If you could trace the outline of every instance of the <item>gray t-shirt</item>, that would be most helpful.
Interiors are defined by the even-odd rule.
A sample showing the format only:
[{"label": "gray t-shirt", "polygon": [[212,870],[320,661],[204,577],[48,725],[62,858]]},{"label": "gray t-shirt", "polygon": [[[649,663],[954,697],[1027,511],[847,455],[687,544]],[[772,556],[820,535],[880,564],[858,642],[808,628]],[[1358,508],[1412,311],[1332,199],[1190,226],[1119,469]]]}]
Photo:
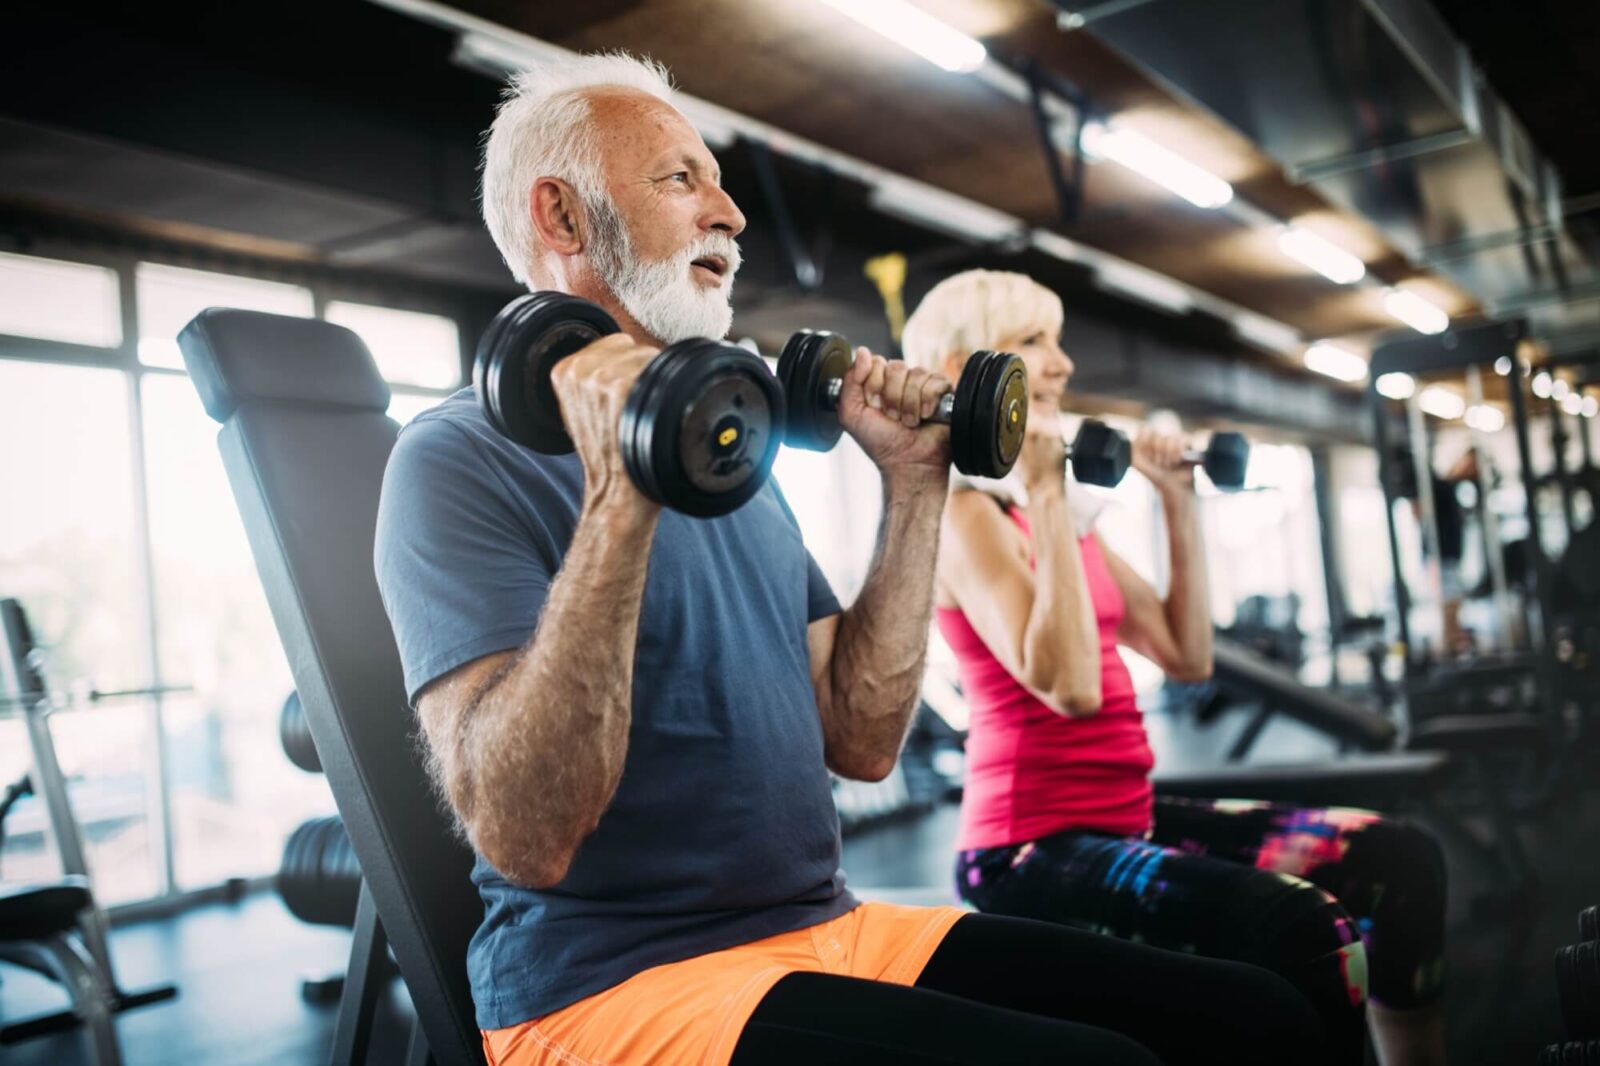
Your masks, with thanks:
[{"label": "gray t-shirt", "polygon": [[[517,1025],[602,991],[647,968],[826,921],[855,906],[839,869],[840,839],[805,640],[808,625],[841,609],[774,483],[731,515],[707,521],[663,512],[652,547],[637,642],[628,755],[616,796],[558,886],[536,891],[511,884],[479,855],[473,875],[486,907],[467,960],[480,1028]],[[460,665],[529,642],[574,532],[582,497],[582,470],[577,456],[540,456],[495,434],[467,388],[414,420],[400,435],[385,475],[376,539],[376,575],[401,653],[408,696]]]}]

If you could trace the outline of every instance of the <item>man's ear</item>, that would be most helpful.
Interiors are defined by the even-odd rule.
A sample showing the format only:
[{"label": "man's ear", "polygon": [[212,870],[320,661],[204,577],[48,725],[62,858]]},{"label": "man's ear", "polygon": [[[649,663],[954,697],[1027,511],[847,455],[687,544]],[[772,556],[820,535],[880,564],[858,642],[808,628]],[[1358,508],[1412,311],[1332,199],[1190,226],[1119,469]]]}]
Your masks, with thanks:
[{"label": "man's ear", "polygon": [[562,180],[550,177],[542,177],[535,181],[529,193],[529,208],[534,232],[541,244],[559,255],[575,255],[582,251],[585,243],[584,221],[579,200],[574,190]]}]

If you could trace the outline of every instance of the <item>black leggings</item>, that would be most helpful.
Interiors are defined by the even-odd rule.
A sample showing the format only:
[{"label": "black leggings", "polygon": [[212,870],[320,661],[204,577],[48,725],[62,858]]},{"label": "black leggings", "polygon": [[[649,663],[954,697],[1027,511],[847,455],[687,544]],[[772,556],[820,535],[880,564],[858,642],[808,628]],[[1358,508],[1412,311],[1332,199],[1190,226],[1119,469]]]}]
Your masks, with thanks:
[{"label": "black leggings", "polygon": [[1042,919],[1159,946],[1264,966],[1290,980],[1317,1008],[1343,1058],[1358,1056],[1365,1040],[1365,999],[1369,983],[1373,1001],[1398,1009],[1421,1007],[1437,998],[1442,979],[1445,878],[1442,856],[1435,841],[1420,829],[1361,810],[1286,807],[1258,802],[1160,799],[1156,805],[1151,841],[1079,831],[1060,833],[1023,845],[961,852],[957,862],[958,890],[979,911]]},{"label": "black leggings", "polygon": [[968,914],[955,923],[912,988],[815,972],[785,976],[762,1000],[745,1027],[732,1056],[732,1066],[789,1066],[795,1064],[910,1066],[1057,1063],[1144,1066],[1227,1062],[1231,1065],[1332,1062],[1323,1026],[1305,998],[1280,978],[1261,968],[1170,952],[1024,919]]}]

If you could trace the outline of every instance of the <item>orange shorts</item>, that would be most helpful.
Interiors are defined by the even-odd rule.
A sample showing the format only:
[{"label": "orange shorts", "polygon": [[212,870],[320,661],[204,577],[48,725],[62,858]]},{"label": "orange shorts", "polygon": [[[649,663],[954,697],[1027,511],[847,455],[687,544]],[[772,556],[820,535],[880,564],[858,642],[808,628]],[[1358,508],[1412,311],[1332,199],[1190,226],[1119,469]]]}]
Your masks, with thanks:
[{"label": "orange shorts", "polygon": [[761,999],[782,977],[795,972],[829,973],[902,985],[913,984],[953,924],[967,912],[957,907],[917,907],[865,902],[832,921],[643,971],[620,984],[548,1015],[508,1028],[483,1032],[484,1051],[490,1066],[632,1066],[636,1064],[726,1066],[744,1026]]}]

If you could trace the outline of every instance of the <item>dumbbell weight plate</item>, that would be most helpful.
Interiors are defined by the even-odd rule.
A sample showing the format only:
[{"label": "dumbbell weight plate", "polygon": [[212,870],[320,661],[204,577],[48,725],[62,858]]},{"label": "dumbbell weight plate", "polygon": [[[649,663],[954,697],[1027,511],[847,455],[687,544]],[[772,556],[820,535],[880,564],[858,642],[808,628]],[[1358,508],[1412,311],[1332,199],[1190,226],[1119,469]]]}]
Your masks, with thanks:
[{"label": "dumbbell weight plate", "polygon": [[1567,945],[1556,949],[1555,960],[1558,998],[1567,1036],[1571,1039],[1582,1039],[1589,1035],[1586,1023],[1586,1008],[1576,962],[1576,945]]},{"label": "dumbbell weight plate", "polygon": [[1600,940],[1600,906],[1591,906],[1586,908],[1579,913],[1579,930],[1580,940]]},{"label": "dumbbell weight plate", "polygon": [[1222,489],[1238,489],[1243,487],[1248,463],[1250,447],[1247,439],[1241,433],[1224,431],[1213,434],[1205,452],[1203,467],[1213,484]]},{"label": "dumbbell weight plate", "polygon": [[1126,435],[1095,419],[1086,419],[1081,422],[1071,446],[1071,463],[1075,478],[1082,483],[1105,487],[1115,487],[1121,482],[1131,464],[1131,443]]},{"label": "dumbbell weight plate", "polygon": [[474,362],[473,383],[487,418],[497,431],[516,442],[543,454],[568,454],[575,448],[563,425],[559,405],[550,380],[550,370],[559,361],[600,337],[620,331],[612,316],[590,302],[566,294],[543,292],[519,297],[500,312],[481,338]]},{"label": "dumbbell weight plate", "polygon": [[784,428],[782,391],[762,359],[738,347],[712,341],[692,340],[669,346],[646,367],[630,393],[623,412],[619,435],[626,469],[643,494],[662,505],[696,517],[713,517],[734,511],[757,493],[768,477]]},{"label": "dumbbell weight plate", "polygon": [[1582,1032],[1569,1031],[1569,1037],[1580,1039],[1600,1038],[1600,942],[1584,941],[1574,946],[1574,959],[1579,994]]},{"label": "dumbbell weight plate", "polygon": [[794,447],[816,451],[827,451],[837,443],[842,433],[836,403],[826,396],[830,380],[844,378],[854,360],[848,341],[836,334],[822,331],[801,330],[792,335],[780,354],[777,365],[777,377],[786,398],[784,443]]},{"label": "dumbbell weight plate", "polygon": [[1028,393],[1025,369],[1020,358],[1010,353],[979,351],[972,355],[958,382],[951,421],[951,449],[953,462],[959,471],[969,476],[998,478],[1009,472],[1019,455],[1025,435],[1028,406]]}]

